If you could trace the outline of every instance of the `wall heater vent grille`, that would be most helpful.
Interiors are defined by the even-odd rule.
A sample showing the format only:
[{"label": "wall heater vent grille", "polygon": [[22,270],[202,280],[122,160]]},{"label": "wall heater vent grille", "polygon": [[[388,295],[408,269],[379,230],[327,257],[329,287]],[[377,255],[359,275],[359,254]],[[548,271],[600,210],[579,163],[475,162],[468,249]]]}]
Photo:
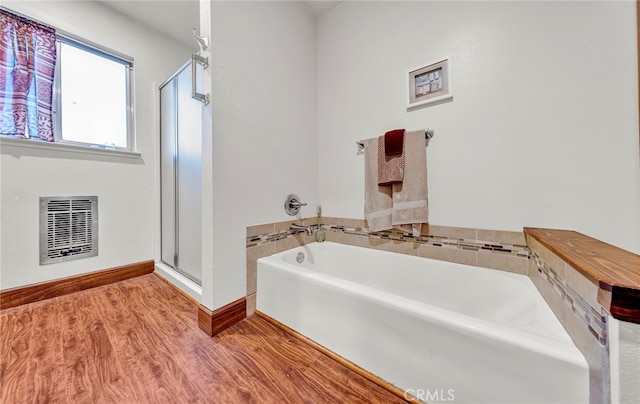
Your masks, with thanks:
[{"label": "wall heater vent grille", "polygon": [[79,196],[75,197],[40,197],[40,264],[42,265],[94,256],[98,255],[98,225],[97,196]]}]

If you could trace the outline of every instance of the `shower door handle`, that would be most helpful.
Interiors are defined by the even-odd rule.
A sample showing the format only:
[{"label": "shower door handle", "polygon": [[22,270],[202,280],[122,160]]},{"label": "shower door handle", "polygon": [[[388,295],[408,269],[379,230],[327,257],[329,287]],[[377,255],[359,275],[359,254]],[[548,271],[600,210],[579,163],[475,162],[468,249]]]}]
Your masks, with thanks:
[{"label": "shower door handle", "polygon": [[200,55],[196,54],[192,54],[192,98],[201,101],[206,106],[210,101],[210,94],[197,93],[197,73],[196,68],[198,64],[202,65],[203,69],[205,69],[209,66],[208,61],[208,57],[204,57]]}]

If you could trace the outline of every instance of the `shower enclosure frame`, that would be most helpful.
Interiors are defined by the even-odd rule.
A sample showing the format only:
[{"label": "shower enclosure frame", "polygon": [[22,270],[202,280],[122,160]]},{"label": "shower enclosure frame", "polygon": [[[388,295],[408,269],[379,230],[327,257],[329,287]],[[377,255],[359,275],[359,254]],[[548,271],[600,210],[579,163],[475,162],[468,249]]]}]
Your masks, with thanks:
[{"label": "shower enclosure frame", "polygon": [[158,88],[160,133],[158,153],[159,161],[159,224],[160,229],[159,258],[155,269],[175,283],[193,297],[201,296],[202,271],[201,184],[202,123],[200,117],[202,103],[192,98],[192,84],[195,79],[189,69],[195,63],[192,58],[181,67]]}]

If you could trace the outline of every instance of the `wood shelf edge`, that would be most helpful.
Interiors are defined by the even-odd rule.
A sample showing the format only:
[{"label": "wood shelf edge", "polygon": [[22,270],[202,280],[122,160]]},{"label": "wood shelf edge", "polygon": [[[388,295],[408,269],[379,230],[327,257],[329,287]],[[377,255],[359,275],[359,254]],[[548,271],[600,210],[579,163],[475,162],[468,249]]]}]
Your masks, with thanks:
[{"label": "wood shelf edge", "polygon": [[606,310],[616,319],[629,322],[640,323],[640,255],[631,252],[571,230],[565,230],[524,227],[523,230],[529,246],[529,237],[533,238],[600,288],[598,295],[599,301]]}]

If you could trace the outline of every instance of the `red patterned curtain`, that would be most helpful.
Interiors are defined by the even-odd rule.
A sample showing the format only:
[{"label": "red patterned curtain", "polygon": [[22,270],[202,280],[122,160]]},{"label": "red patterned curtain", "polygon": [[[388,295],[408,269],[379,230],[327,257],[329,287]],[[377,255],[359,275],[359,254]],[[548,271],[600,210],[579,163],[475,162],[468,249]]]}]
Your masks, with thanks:
[{"label": "red patterned curtain", "polygon": [[13,14],[0,8],[0,28],[1,32],[0,43],[0,134],[13,135],[20,138],[37,137],[46,141],[54,141],[52,113],[52,101],[56,54],[56,37],[53,29]]}]

